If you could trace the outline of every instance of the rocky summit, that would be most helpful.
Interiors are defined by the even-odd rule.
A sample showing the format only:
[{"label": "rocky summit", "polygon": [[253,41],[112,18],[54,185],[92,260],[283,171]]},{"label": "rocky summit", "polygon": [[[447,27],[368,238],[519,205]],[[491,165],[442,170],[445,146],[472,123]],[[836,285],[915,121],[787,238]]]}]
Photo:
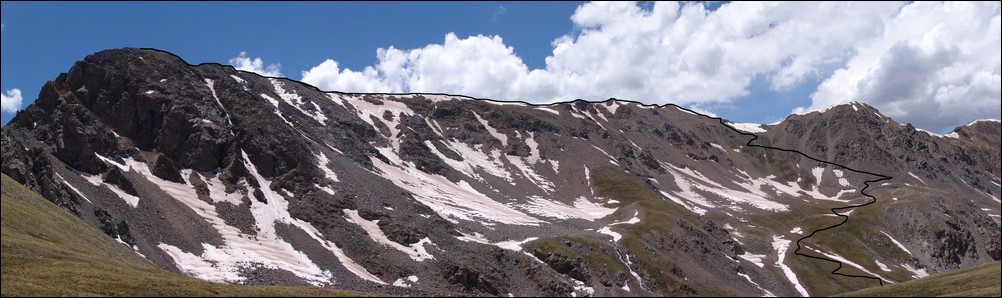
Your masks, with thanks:
[{"label": "rocky summit", "polygon": [[552,296],[763,296],[825,295],[902,282],[949,269],[972,267],[1000,259],[1000,122],[977,121],[940,136],[900,124],[864,103],[851,103],[788,118],[772,125],[734,123],[670,105],[654,106],[616,99],[535,105],[440,94],[370,94],[327,92],[293,80],[265,77],[217,64],[191,65],[173,54],[149,49],[115,49],[92,54],[44,86],[33,104],[19,113],[2,130],[2,172],[59,205],[159,267],[211,281],[237,284],[306,285],[397,295]]}]

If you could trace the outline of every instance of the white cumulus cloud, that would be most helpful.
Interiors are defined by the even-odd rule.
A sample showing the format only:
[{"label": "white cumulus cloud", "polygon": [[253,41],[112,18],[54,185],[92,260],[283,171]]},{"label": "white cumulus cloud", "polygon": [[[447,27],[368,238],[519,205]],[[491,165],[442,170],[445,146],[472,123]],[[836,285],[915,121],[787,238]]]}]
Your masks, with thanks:
[{"label": "white cumulus cloud", "polygon": [[21,109],[23,98],[22,100],[21,90],[17,88],[7,90],[2,94],[0,94],[0,111],[8,113],[14,113]]},{"label": "white cumulus cloud", "polygon": [[[999,114],[999,3],[955,3],[731,2],[711,11],[698,3],[658,2],[646,9],[633,2],[593,2],[580,5],[570,17],[576,30],[551,42],[553,49],[542,69],[529,69],[500,36],[470,36],[463,38],[449,32],[441,43],[414,49],[381,48],[376,51],[377,63],[359,70],[343,69],[331,58],[302,74],[303,81],[327,90],[355,92],[441,92],[508,100],[521,100],[540,103],[577,99],[601,100],[612,97],[655,103],[674,103],[704,110],[730,103],[750,93],[749,86],[756,78],[765,79],[772,90],[785,91],[809,82],[822,81],[809,106],[796,109],[803,112],[854,100],[870,103],[890,115],[924,128],[939,130],[939,126],[965,124],[976,110],[979,117]],[[965,99],[969,105],[960,107],[952,103]],[[939,105],[918,105],[925,102],[935,102]]]},{"label": "white cumulus cloud", "polygon": [[927,130],[942,131],[964,124],[975,118],[999,118],[1002,98],[1002,28],[998,2],[915,2],[902,8],[899,13],[885,20],[885,29],[882,37],[866,43],[860,43],[848,63],[824,81],[812,95],[812,106],[797,110],[801,112],[855,100],[866,102],[899,121],[912,123]]},{"label": "white cumulus cloud", "polygon": [[237,57],[229,59],[229,64],[240,70],[254,72],[266,76],[277,77],[281,76],[281,71],[280,73],[281,65],[279,64],[271,64],[265,65],[261,57],[253,58],[247,57],[247,53],[242,51]]}]

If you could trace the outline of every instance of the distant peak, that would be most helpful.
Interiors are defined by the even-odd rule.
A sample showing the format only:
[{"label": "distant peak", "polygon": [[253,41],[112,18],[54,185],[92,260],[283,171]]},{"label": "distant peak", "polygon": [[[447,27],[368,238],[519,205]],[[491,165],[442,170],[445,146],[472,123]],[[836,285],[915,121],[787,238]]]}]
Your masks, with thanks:
[{"label": "distant peak", "polygon": [[963,126],[972,126],[982,122],[993,123],[1002,123],[1002,121],[995,119],[976,119],[978,120],[974,120]]},{"label": "distant peak", "polygon": [[[865,103],[860,102],[856,101],[850,101],[852,102],[838,104],[819,110],[819,112],[823,113],[827,112],[831,110],[843,109],[847,109],[851,108],[854,111],[877,111],[877,109]],[[884,117],[881,115],[879,115],[879,111],[877,116]]]}]

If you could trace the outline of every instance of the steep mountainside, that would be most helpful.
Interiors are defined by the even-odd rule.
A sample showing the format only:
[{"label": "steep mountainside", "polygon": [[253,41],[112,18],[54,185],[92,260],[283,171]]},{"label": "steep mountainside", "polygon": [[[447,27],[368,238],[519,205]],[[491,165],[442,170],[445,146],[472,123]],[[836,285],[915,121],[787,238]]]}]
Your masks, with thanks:
[{"label": "steep mountainside", "polygon": [[19,296],[260,296],[264,297],[283,296],[357,296],[365,294],[304,287],[248,286],[224,285],[207,282],[165,271],[153,265],[131,250],[84,223],[70,213],[55,205],[3,175],[2,180],[2,273],[2,297]]},{"label": "steep mountainside", "polygon": [[[3,172],[130,247],[156,265],[207,280],[247,284],[306,284],[393,294],[468,295],[827,295],[912,279],[933,272],[1000,260],[1000,124],[996,121],[975,122],[941,138],[898,123],[866,105],[854,103],[804,115],[794,115],[775,125],[735,124],[672,106],[650,106],[614,99],[603,102],[578,101],[541,106],[435,94],[359,94],[327,92],[287,79],[263,77],[216,64],[190,65],[174,55],[154,50],[120,49],[92,54],[43,87],[35,103],[20,113],[2,130]],[[804,236],[847,220],[846,225]]]}]

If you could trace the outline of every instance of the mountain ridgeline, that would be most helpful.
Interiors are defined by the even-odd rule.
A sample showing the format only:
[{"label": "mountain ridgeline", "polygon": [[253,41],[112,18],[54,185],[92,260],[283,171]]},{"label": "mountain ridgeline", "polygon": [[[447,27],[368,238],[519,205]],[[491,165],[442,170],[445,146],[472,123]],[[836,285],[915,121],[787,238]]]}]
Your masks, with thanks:
[{"label": "mountain ridgeline", "polygon": [[43,87],[36,101],[2,129],[2,172],[70,212],[161,268],[210,281],[254,285],[307,285],[394,295],[575,296],[830,295],[909,280],[937,272],[980,265],[1000,260],[1000,139],[1002,127],[998,121],[976,121],[942,137],[899,124],[866,104],[852,103],[789,118],[774,125],[741,124],[702,115],[673,105],[655,106],[613,99],[602,102],[574,101],[541,106],[440,94],[368,94],[325,92],[296,81],[265,77],[216,64],[191,65],[170,53],[147,49],[116,49],[92,54]]}]

